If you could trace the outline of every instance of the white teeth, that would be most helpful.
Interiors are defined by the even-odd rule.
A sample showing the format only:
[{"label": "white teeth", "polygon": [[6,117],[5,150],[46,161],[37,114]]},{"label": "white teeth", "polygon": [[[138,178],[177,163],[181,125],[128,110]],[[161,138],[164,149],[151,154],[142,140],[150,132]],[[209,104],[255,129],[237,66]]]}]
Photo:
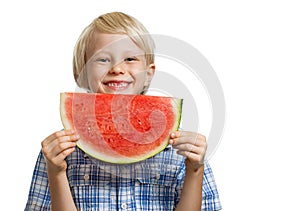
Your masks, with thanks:
[{"label": "white teeth", "polygon": [[121,83],[108,83],[107,85],[111,87],[113,87],[120,88],[125,87],[129,84],[127,83],[123,83],[125,82]]}]

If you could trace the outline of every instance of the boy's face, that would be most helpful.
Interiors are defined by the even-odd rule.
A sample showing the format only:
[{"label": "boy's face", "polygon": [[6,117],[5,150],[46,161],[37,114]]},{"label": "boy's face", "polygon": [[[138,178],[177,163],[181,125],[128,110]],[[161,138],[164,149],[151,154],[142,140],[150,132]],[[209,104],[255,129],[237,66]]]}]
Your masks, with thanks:
[{"label": "boy's face", "polygon": [[89,87],[92,92],[112,94],[139,94],[149,85],[155,70],[155,64],[146,65],[145,52],[136,45],[127,35],[117,34],[112,34],[96,33],[93,45],[89,49],[87,53],[88,61],[86,65],[87,80]]}]

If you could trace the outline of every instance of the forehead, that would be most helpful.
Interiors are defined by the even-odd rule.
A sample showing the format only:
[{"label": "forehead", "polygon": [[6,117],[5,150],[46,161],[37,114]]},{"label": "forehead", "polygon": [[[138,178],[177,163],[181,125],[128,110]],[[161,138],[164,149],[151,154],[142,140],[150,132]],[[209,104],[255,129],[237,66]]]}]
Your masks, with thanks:
[{"label": "forehead", "polygon": [[95,54],[95,53],[104,52],[115,53],[130,52],[136,54],[140,54],[140,55],[144,54],[144,51],[137,46],[128,35],[120,34],[108,34],[104,33],[96,32],[94,37],[94,41],[91,48],[90,47],[90,52],[91,56]]}]

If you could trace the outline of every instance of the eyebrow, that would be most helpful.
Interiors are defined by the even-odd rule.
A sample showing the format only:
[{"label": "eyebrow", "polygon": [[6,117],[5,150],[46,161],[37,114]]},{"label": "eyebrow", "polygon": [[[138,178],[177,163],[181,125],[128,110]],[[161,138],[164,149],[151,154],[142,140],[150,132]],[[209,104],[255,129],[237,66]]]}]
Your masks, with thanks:
[{"label": "eyebrow", "polygon": [[144,56],[145,54],[145,52],[141,50],[142,51],[134,51],[128,50],[130,51],[125,51],[124,50],[123,55],[128,55],[128,54],[136,56]]},{"label": "eyebrow", "polygon": [[101,54],[100,55],[102,54],[109,55],[111,54],[111,53],[107,51],[104,51],[100,49],[96,51],[93,55],[93,56]]},{"label": "eyebrow", "polygon": [[[145,52],[143,51],[127,50],[128,51],[124,51],[123,50],[122,55],[129,55],[140,56],[144,56],[145,54]],[[101,56],[103,55],[105,56],[113,54],[110,51],[102,50],[101,49],[99,50],[93,54],[93,57],[97,56]]]}]

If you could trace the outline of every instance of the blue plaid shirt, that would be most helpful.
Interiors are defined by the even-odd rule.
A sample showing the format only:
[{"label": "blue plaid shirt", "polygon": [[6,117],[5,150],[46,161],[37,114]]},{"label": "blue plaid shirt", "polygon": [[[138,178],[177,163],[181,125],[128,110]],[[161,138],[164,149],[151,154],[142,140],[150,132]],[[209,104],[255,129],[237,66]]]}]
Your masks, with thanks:
[{"label": "blue plaid shirt", "polygon": [[[99,161],[88,156],[78,148],[70,155],[66,159],[68,165],[67,172],[70,187],[75,204],[79,210],[85,211],[94,210],[108,211],[127,210],[135,211],[138,210],[167,211],[174,210],[179,201],[182,189],[185,173],[185,168],[184,157],[176,154],[175,150],[169,145],[165,150],[153,157],[134,164],[116,165]],[[51,210],[51,204],[46,165],[43,155],[40,153],[34,170],[28,199],[25,210],[28,211],[38,211]],[[203,193],[202,210],[220,210],[221,206],[215,182],[212,171],[206,161],[205,166],[202,193]]]}]

